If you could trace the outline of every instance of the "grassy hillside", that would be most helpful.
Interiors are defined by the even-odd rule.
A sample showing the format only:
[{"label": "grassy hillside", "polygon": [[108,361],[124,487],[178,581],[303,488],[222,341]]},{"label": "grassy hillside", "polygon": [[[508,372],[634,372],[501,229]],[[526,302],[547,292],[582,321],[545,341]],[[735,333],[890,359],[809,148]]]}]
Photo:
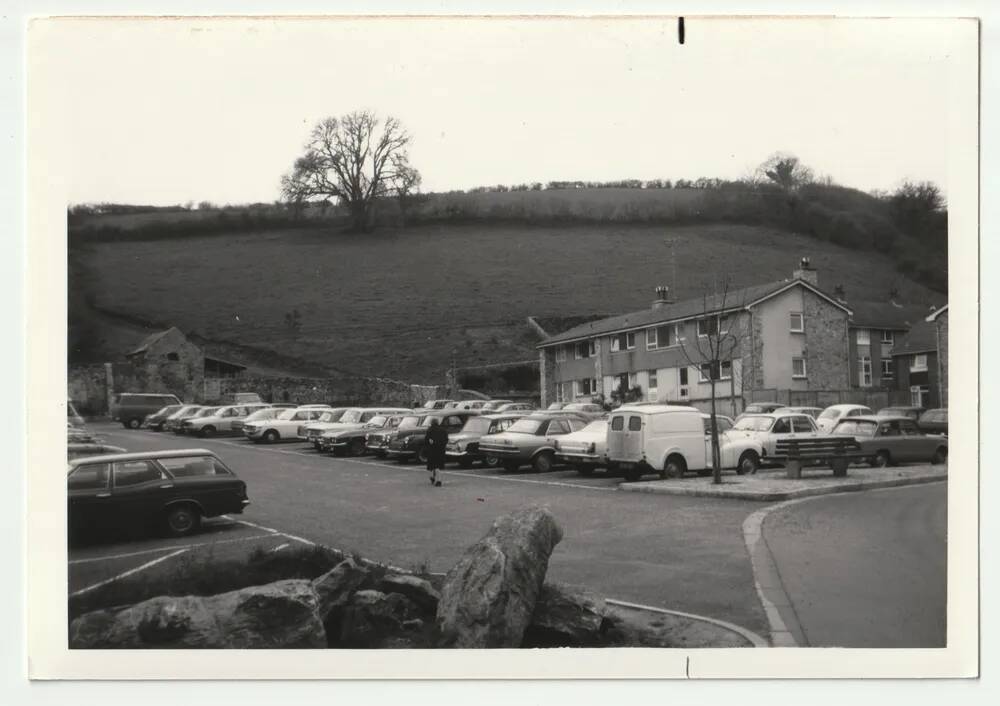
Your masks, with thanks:
[{"label": "grassy hillside", "polygon": [[[626,311],[648,307],[657,284],[673,284],[678,296],[697,296],[702,284],[718,274],[732,272],[737,286],[789,277],[800,256],[808,255],[819,272],[821,286],[843,285],[849,299],[885,299],[891,282],[905,302],[939,302],[943,297],[897,274],[887,256],[858,252],[806,236],[766,228],[734,225],[700,225],[681,227],[622,225],[539,227],[491,225],[429,225],[400,230],[382,230],[367,236],[341,234],[322,228],[233,233],[227,236],[89,243],[71,246],[71,299],[193,331],[209,339],[223,339],[350,371],[428,382],[439,381],[454,355],[459,366],[533,358],[535,340],[524,319],[529,315],[545,317]],[[299,311],[299,328],[286,324],[286,315]],[[90,350],[89,355],[113,356],[116,351]]]}]

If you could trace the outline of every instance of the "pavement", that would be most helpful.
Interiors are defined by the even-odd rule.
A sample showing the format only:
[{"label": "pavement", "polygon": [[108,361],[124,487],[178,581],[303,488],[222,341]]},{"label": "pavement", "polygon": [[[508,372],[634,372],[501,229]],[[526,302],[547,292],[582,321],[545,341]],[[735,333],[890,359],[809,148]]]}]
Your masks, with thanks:
[{"label": "pavement", "polygon": [[[723,620],[765,634],[769,626],[755,591],[753,574],[742,539],[741,525],[753,505],[745,501],[628,494],[616,490],[621,478],[599,475],[586,478],[563,468],[546,474],[501,472],[495,469],[446,470],[442,489],[430,486],[425,469],[371,458],[351,459],[320,455],[301,441],[259,446],[237,437],[200,439],[94,423],[93,430],[110,443],[132,451],[201,447],[215,450],[246,483],[252,503],[244,514],[207,522],[204,530],[184,542],[152,537],[71,548],[69,560],[94,559],[71,565],[71,593],[185,548],[185,544],[214,540],[240,540],[212,547],[213,553],[244,551],[263,541],[269,550],[285,542],[315,542],[403,568],[445,573],[471,544],[483,536],[496,517],[528,504],[547,504],[563,528],[565,537],[551,556],[548,578],[589,587],[606,597]],[[152,569],[183,558],[187,551],[158,563]]]},{"label": "pavement", "polygon": [[772,640],[779,645],[868,648],[938,648],[946,646],[947,572],[947,484],[939,483],[917,487],[817,498],[780,504],[760,513],[761,542],[754,543],[748,538],[762,596],[772,627]]},{"label": "pavement", "polygon": [[947,480],[947,465],[908,465],[883,468],[851,466],[846,477],[833,477],[831,469],[826,467],[803,468],[801,479],[787,479],[784,469],[759,470],[756,474],[739,476],[731,472],[724,474],[722,484],[713,484],[711,477],[691,477],[620,484],[620,489],[627,492],[650,493],[669,495],[728,498],[770,502],[829,494],[931,483]]}]

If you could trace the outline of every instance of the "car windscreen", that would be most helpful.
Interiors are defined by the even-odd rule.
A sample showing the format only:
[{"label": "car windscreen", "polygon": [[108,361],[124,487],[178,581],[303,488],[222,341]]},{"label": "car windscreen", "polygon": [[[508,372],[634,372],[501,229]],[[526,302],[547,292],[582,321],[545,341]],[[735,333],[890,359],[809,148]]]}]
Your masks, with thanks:
[{"label": "car windscreen", "polygon": [[836,419],[839,415],[839,410],[831,408],[827,408],[819,415],[818,419]]},{"label": "car windscreen", "polygon": [[757,417],[754,416],[742,417],[732,428],[739,431],[766,431],[770,429],[774,421],[774,418],[761,416]]},{"label": "car windscreen", "polygon": [[860,436],[872,436],[877,426],[876,422],[865,420],[848,419],[838,423],[833,430],[833,434],[841,435]]},{"label": "car windscreen", "polygon": [[545,420],[524,418],[517,421],[508,429],[509,432],[518,433],[535,434],[545,422]]},{"label": "car windscreen", "polygon": [[200,418],[201,417],[206,417],[215,415],[221,408],[217,407],[209,407],[199,411],[196,416]]},{"label": "car windscreen", "polygon": [[482,417],[470,417],[466,422],[462,428],[462,432],[485,434],[489,432],[491,422],[488,418]]},{"label": "car windscreen", "polygon": [[182,407],[169,416],[176,418],[190,414],[194,412],[199,408],[195,405],[189,405]]},{"label": "car windscreen", "polygon": [[364,414],[364,411],[360,409],[350,409],[345,411],[338,421],[341,423],[350,424],[360,423]]},{"label": "car windscreen", "polygon": [[292,420],[298,410],[294,408],[289,408],[281,411],[277,418],[279,420]]},{"label": "car windscreen", "polygon": [[400,422],[398,428],[401,430],[412,428],[416,428],[419,424],[423,417],[421,416],[405,416]]},{"label": "car windscreen", "polygon": [[375,427],[381,427],[385,425],[388,417],[383,415],[375,415],[370,418],[367,422],[368,426]]},{"label": "car windscreen", "polygon": [[248,416],[245,421],[249,422],[250,421],[274,419],[278,413],[278,409],[272,408],[259,410]]}]

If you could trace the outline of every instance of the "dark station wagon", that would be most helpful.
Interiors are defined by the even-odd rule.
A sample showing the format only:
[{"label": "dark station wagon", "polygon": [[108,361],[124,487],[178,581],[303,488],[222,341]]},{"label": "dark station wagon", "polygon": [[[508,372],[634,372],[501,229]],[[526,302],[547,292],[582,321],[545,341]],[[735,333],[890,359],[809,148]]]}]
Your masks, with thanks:
[{"label": "dark station wagon", "polygon": [[70,460],[68,471],[68,515],[70,532],[139,529],[157,525],[173,537],[193,533],[199,526],[202,518],[242,512],[249,503],[245,484],[213,452],[203,449],[161,451],[103,455]]}]

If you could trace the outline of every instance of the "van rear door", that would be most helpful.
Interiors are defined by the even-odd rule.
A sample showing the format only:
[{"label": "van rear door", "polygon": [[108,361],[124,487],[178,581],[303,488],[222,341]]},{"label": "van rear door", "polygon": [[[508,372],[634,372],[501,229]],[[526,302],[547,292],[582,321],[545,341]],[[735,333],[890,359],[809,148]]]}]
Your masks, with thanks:
[{"label": "van rear door", "polygon": [[643,416],[636,414],[629,414],[626,421],[625,428],[624,451],[628,460],[640,461],[643,455]]},{"label": "van rear door", "polygon": [[607,449],[609,460],[614,461],[622,461],[627,460],[625,453],[625,433],[626,415],[616,414],[611,417],[608,427],[607,436]]}]

